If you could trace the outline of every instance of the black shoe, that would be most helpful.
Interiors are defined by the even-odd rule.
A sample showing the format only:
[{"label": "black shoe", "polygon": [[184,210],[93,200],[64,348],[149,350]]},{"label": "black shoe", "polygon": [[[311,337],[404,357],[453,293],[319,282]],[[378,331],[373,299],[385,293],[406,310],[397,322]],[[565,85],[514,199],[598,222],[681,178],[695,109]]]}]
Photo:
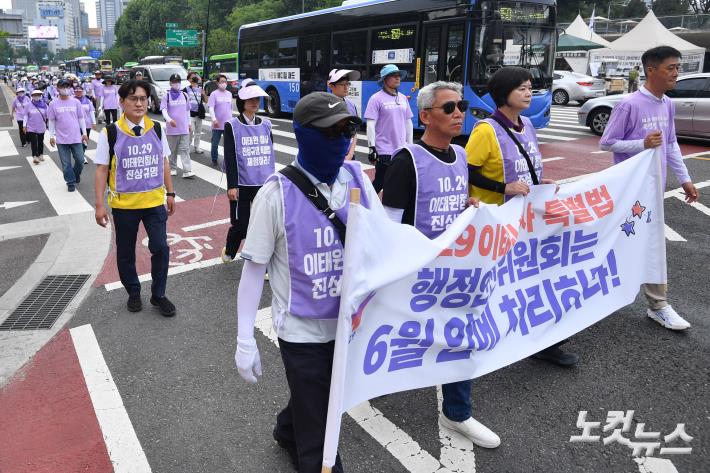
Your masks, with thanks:
[{"label": "black shoe", "polygon": [[130,295],[127,302],[127,307],[128,311],[133,312],[137,312],[142,310],[142,301],[140,295]]},{"label": "black shoe", "polygon": [[152,296],[150,300],[151,305],[158,306],[161,315],[168,317],[173,317],[176,313],[176,309],[173,303],[166,297],[159,298]]},{"label": "black shoe", "polygon": [[293,465],[296,471],[300,470],[299,469],[299,463],[297,450],[295,442],[288,441],[280,437],[276,430],[273,430],[272,434],[274,439],[280,447],[286,450],[289,455]]},{"label": "black shoe", "polygon": [[556,346],[553,346],[545,349],[531,356],[531,358],[542,360],[564,367],[568,367],[576,365],[579,361],[579,354],[569,352],[565,352]]},{"label": "black shoe", "polygon": [[81,179],[79,175],[75,175],[75,183],[77,184],[81,182]]}]

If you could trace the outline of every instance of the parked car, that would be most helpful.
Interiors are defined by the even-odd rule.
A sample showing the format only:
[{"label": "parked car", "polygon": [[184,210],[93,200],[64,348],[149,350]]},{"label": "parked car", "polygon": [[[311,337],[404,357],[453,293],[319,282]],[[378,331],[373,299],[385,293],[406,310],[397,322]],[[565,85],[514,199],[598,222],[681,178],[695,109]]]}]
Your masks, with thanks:
[{"label": "parked car", "polygon": [[571,101],[576,101],[583,104],[586,100],[594,98],[601,97],[606,95],[606,82],[602,79],[596,79],[590,76],[584,74],[568,71],[554,71],[553,78],[553,88],[552,99],[554,104],[559,105],[564,105]]},{"label": "parked car", "polygon": [[[227,90],[231,92],[233,97],[236,98],[238,90],[238,83],[239,77],[237,73],[229,72],[221,73],[227,77]],[[210,80],[205,83],[204,88],[205,93],[209,96],[213,91],[217,89],[217,84],[215,80]],[[217,73],[213,74],[216,76]]]},{"label": "parked car", "polygon": [[131,68],[129,77],[134,78],[137,71],[141,71],[143,75],[143,80],[147,81],[153,89],[150,96],[150,111],[156,113],[160,113],[160,106],[162,98],[170,89],[170,84],[169,79],[171,75],[176,73],[180,75],[181,79],[181,88],[187,87],[189,84],[187,80],[187,72],[181,65],[171,64],[150,64],[146,65],[141,65]]},{"label": "parked car", "polygon": [[[678,79],[676,87],[666,94],[675,103],[675,118],[676,134],[684,136],[706,138],[710,139],[710,73],[701,73],[684,76]],[[596,135],[602,135],[614,108],[627,94],[622,95],[613,95],[590,100],[583,105],[578,111],[578,121],[581,125],[588,126]]]},{"label": "parked car", "polygon": [[118,85],[122,84],[130,78],[130,71],[126,69],[116,69],[113,75]]}]

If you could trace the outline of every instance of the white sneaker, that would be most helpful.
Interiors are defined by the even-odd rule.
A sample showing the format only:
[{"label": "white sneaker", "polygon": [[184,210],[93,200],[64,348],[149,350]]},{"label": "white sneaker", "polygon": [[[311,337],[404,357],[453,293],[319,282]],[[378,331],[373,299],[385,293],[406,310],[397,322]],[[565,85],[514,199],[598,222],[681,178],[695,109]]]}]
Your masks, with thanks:
[{"label": "white sneaker", "polygon": [[195,177],[194,173],[190,172],[183,172],[182,177],[186,179],[190,179]]},{"label": "white sneaker", "polygon": [[226,254],[226,247],[223,247],[222,251],[221,252],[221,258],[223,263],[228,263],[233,262],[234,259],[230,256]]},{"label": "white sneaker", "polygon": [[204,154],[204,151],[198,148],[195,151],[196,154]]},{"label": "white sneaker", "polygon": [[42,155],[38,156],[39,161],[43,162],[45,159],[45,155]]},{"label": "white sneaker", "polygon": [[495,448],[499,446],[501,442],[499,436],[482,424],[471,417],[462,422],[456,422],[449,419],[442,413],[439,414],[439,426],[458,432],[480,447],[489,448]]},{"label": "white sneaker", "polygon": [[666,328],[673,330],[684,330],[690,328],[692,325],[683,318],[669,305],[661,309],[654,311],[650,309],[647,310],[647,316],[654,320]]},{"label": "white sneaker", "polygon": [[88,160],[85,158],[83,164],[89,164]]},{"label": "white sneaker", "polygon": [[177,174],[177,170],[173,169],[171,169],[170,174],[172,176],[176,176]]},{"label": "white sneaker", "polygon": [[33,163],[36,165],[40,163],[40,159],[37,157],[33,157]]}]

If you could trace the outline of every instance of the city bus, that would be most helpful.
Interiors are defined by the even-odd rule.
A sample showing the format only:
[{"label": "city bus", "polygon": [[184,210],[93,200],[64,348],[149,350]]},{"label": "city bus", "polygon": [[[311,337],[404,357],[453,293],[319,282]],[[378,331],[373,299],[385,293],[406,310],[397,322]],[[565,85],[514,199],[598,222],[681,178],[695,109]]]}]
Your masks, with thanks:
[{"label": "city bus", "polygon": [[238,72],[238,53],[225,53],[227,54],[210,55],[207,65],[206,72],[210,78],[218,73],[231,72]]},{"label": "city bus", "polygon": [[470,103],[462,133],[469,134],[478,120],[488,117],[496,107],[485,87],[491,75],[503,66],[516,65],[527,68],[532,73],[534,94],[531,107],[525,112],[536,128],[547,127],[550,118],[552,74],[556,41],[556,0],[350,0],[341,6],[242,26],[238,32],[239,78],[253,77],[272,98],[264,104],[268,114],[273,116],[292,111],[300,97],[314,91],[325,91],[329,71],[334,68],[358,70],[362,79],[351,84],[351,98],[361,116],[369,98],[381,88],[377,82],[380,69],[391,62],[407,73],[399,88],[408,98],[414,114],[418,116],[416,100],[419,88],[438,80],[461,82],[464,88],[464,97]]},{"label": "city bus", "polygon": [[183,67],[189,72],[195,72],[202,76],[203,73],[203,64],[202,60],[196,59],[185,59],[181,62],[183,62]]},{"label": "city bus", "polygon": [[100,70],[105,73],[109,73],[109,74],[113,71],[112,62],[113,61],[105,59],[101,59],[97,62],[99,63]]},{"label": "city bus", "polygon": [[95,71],[100,69],[99,67],[97,59],[87,56],[82,56],[65,62],[65,71],[74,74],[81,79],[82,79],[88,76],[93,77]]},{"label": "city bus", "polygon": [[183,62],[182,56],[172,56],[147,56],[139,60],[139,65],[160,64],[176,64],[182,66]]}]

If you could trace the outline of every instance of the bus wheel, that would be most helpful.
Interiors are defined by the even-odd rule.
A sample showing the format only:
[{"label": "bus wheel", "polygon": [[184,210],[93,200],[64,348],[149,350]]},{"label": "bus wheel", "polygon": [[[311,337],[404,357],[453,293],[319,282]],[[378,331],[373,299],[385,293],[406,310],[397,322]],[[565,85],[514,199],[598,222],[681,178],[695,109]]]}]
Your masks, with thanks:
[{"label": "bus wheel", "polygon": [[275,88],[268,88],[266,91],[269,96],[270,100],[266,100],[266,111],[269,117],[275,118],[279,117],[281,113],[280,98],[278,92]]}]

